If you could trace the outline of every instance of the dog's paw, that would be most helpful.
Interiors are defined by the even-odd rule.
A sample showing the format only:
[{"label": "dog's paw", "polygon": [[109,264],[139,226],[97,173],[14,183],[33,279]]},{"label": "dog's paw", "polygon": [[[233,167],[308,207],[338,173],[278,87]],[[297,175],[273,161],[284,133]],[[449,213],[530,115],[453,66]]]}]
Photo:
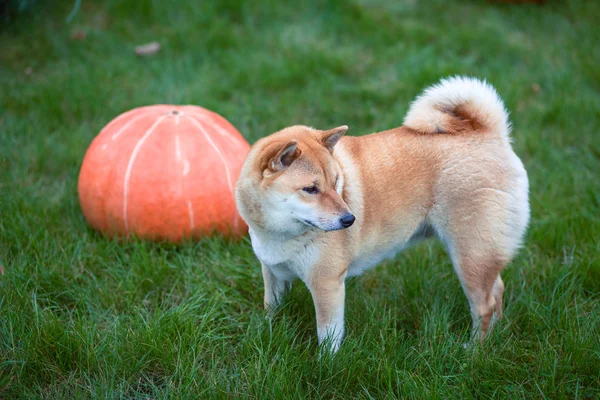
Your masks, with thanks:
[{"label": "dog's paw", "polygon": [[318,357],[320,361],[329,358],[333,358],[337,353],[341,345],[342,340],[339,338],[328,337],[319,344],[319,348]]}]

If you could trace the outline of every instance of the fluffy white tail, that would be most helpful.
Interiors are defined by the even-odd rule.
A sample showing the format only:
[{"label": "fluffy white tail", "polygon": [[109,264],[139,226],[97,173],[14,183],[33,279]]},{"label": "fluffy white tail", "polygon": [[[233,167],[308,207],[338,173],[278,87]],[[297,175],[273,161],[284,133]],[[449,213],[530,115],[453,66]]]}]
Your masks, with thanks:
[{"label": "fluffy white tail", "polygon": [[447,133],[451,134],[476,132],[497,134],[507,138],[510,132],[510,125],[507,112],[502,101],[494,88],[484,81],[468,77],[453,77],[447,79],[443,79],[439,83],[428,88],[412,103],[404,121],[404,125],[410,128],[423,133]]}]

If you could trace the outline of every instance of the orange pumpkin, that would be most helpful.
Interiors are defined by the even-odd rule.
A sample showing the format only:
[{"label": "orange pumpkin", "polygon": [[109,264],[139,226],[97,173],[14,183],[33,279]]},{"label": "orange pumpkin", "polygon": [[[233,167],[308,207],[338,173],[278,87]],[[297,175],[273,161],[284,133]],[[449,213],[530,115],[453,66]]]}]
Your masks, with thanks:
[{"label": "orange pumpkin", "polygon": [[237,211],[233,193],[235,184],[250,146],[242,136],[225,118],[204,108],[193,106],[154,105],[136,108],[117,117],[101,130],[86,152],[80,172],[78,184],[79,199],[85,217],[93,227],[111,236],[133,234],[141,238],[174,241],[208,234],[214,231],[239,236],[247,232],[247,228]]}]

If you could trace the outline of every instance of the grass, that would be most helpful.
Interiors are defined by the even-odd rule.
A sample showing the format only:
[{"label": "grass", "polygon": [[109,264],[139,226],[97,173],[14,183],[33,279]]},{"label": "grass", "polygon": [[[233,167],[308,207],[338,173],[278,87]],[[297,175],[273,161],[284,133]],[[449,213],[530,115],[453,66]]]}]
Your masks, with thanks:
[{"label": "grass", "polygon": [[[597,26],[600,4],[592,1],[548,1],[546,5],[505,5],[481,0],[391,1],[374,0],[282,2],[272,0],[237,2],[155,1],[119,2],[84,1],[69,25],[64,21],[73,9],[73,2],[40,2],[29,12],[4,25],[0,34],[0,263],[6,271],[0,278],[0,398],[439,398],[498,398],[579,399],[600,397],[600,77]],[[468,305],[446,254],[437,242],[425,243],[349,282],[347,298],[347,337],[337,357],[318,361],[313,305],[307,291],[298,282],[273,320],[264,319],[261,270],[247,239],[238,243],[214,237],[177,246],[142,242],[119,243],[104,238],[88,228],[78,205],[76,183],[80,164],[90,141],[109,120],[132,107],[156,103],[198,104],[224,115],[252,142],[287,125],[302,123],[322,128],[348,124],[355,135],[399,126],[410,102],[425,86],[453,73],[487,78],[505,99],[514,127],[514,147],[528,169],[531,187],[532,220],[525,247],[503,275],[506,286],[504,318],[484,347],[461,348],[469,333]],[[161,42],[162,52],[151,58],[136,58],[134,46],[154,40]],[[71,38],[77,31],[86,33],[84,41]]]}]

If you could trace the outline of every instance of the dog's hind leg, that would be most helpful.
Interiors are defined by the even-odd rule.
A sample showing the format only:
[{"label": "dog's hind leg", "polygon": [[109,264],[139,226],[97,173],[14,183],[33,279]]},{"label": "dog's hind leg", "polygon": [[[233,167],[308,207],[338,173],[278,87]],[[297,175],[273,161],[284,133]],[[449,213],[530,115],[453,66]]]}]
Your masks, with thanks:
[{"label": "dog's hind leg", "polygon": [[491,328],[494,314],[499,318],[501,314],[503,285],[499,274],[506,264],[506,260],[491,252],[487,254],[479,254],[472,252],[459,250],[452,256],[454,266],[466,296],[469,302],[473,325],[472,330],[472,338],[483,340]]},{"label": "dog's hind leg", "polygon": [[518,230],[513,229],[512,224],[503,218],[510,214],[499,208],[499,201],[482,202],[480,197],[473,196],[476,202],[462,201],[445,213],[446,218],[435,226],[437,233],[445,244],[451,257],[455,269],[469,303],[473,322],[473,338],[483,340],[492,326],[494,312],[497,318],[502,317],[502,298],[505,287],[499,274],[511,260],[521,240]]},{"label": "dog's hind leg", "polygon": [[496,303],[495,306],[495,316],[497,319],[501,319],[503,314],[502,311],[503,298],[504,288],[504,284],[499,274],[493,286],[493,295]]},{"label": "dog's hind leg", "polygon": [[[473,337],[483,339],[490,329],[494,312],[498,318],[502,315],[502,296],[505,288],[499,274],[513,258],[522,245],[530,213],[528,198],[528,183],[526,174],[521,163],[513,153],[506,153],[502,147],[494,148],[490,147],[490,152],[494,149],[496,156],[478,156],[477,152],[473,152],[471,156],[456,155],[457,159],[446,168],[436,189],[436,201],[429,214],[428,218],[441,240],[445,243],[469,303],[473,320]],[[498,159],[505,159],[501,164]]]}]

